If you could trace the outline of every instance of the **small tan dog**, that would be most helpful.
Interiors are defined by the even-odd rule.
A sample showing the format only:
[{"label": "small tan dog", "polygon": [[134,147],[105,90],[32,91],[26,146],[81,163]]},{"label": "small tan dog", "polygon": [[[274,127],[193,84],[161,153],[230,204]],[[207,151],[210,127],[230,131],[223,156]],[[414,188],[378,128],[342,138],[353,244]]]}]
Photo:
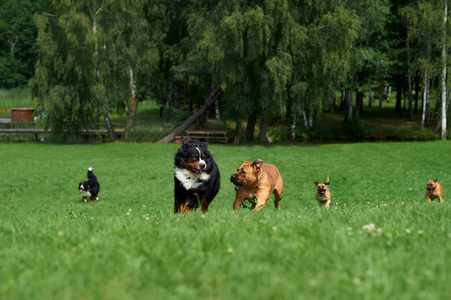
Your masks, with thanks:
[{"label": "small tan dog", "polygon": [[[273,164],[264,163],[262,159],[258,159],[253,163],[246,161],[238,168],[236,173],[231,176],[230,181],[236,185],[236,197],[233,206],[233,210],[238,210],[245,200],[249,200],[252,204],[253,210],[260,210],[264,208],[272,193],[276,196],[274,202],[276,210],[280,210],[280,206],[279,202],[283,197],[284,186],[283,181],[278,169]],[[251,200],[256,199],[256,202]]]},{"label": "small tan dog", "polygon": [[317,188],[316,197],[316,199],[320,205],[321,206],[325,205],[326,208],[328,208],[330,204],[331,200],[331,195],[329,187],[328,189],[329,181],[329,175],[327,175],[327,182],[323,183],[314,182]]},{"label": "small tan dog", "polygon": [[437,198],[439,199],[439,202],[442,202],[443,191],[442,187],[437,181],[437,179],[434,180],[430,179],[429,180],[427,184],[427,189],[425,195],[426,200],[427,200],[430,202]]}]

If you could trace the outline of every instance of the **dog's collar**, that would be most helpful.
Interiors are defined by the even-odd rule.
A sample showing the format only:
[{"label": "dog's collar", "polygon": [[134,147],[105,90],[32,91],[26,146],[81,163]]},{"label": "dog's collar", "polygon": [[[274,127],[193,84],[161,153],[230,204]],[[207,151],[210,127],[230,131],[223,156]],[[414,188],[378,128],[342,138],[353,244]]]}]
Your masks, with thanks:
[{"label": "dog's collar", "polygon": [[254,183],[251,185],[256,185],[262,180],[263,176],[263,171],[260,172],[262,173],[260,179],[258,180]]}]

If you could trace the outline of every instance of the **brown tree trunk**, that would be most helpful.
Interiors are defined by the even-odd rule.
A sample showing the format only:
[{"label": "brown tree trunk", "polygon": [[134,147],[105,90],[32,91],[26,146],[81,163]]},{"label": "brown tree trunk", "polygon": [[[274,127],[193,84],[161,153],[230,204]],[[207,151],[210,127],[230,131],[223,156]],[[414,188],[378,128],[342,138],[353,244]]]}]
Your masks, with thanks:
[{"label": "brown tree trunk", "polygon": [[352,119],[352,114],[353,108],[352,110],[353,102],[353,94],[352,90],[348,90],[346,93],[346,97],[345,114],[345,123],[349,123]]},{"label": "brown tree trunk", "polygon": [[403,81],[401,76],[397,76],[396,79],[396,91],[397,89],[396,102],[395,110],[398,116],[402,114],[401,105],[402,107],[402,101],[403,85]]},{"label": "brown tree trunk", "polygon": [[249,115],[245,132],[245,140],[249,141],[252,140],[253,140],[255,127],[256,122],[257,118],[257,113],[254,112]]},{"label": "brown tree trunk", "polygon": [[263,142],[266,141],[266,137],[268,125],[269,122],[267,118],[263,117],[261,121],[259,136],[259,140]]},{"label": "brown tree trunk", "polygon": [[335,94],[333,97],[332,105],[330,111],[330,113],[335,113],[335,109],[336,101],[337,99]]},{"label": "brown tree trunk", "polygon": [[103,112],[104,117],[104,121],[107,128],[108,134],[111,142],[115,142],[117,140],[117,136],[115,132],[114,128],[111,121],[109,117],[108,111],[105,108],[104,114]]},{"label": "brown tree trunk", "polygon": [[168,93],[166,107],[166,112],[165,119],[167,123],[170,119],[170,113],[171,105],[172,101],[173,87],[172,77],[170,75],[169,78],[169,82]]},{"label": "brown tree trunk", "polygon": [[212,105],[212,104],[216,99],[221,89],[220,87],[217,87],[210,95],[205,104],[194,114],[189,118],[182,124],[173,131],[173,132],[157,142],[158,143],[166,143],[170,142],[174,140],[176,136],[180,135],[193,123],[204,113],[205,113],[208,107]]},{"label": "brown tree trunk", "polygon": [[364,93],[362,92],[357,92],[356,97],[355,119],[359,119],[360,115],[362,111],[363,101]]},{"label": "brown tree trunk", "polygon": [[130,89],[131,93],[130,106],[130,111],[125,130],[124,131],[124,136],[126,140],[127,138],[130,130],[136,116],[137,109],[139,102],[137,98],[137,88],[136,84],[137,76],[136,71],[132,69],[131,65],[129,68],[130,76]]}]

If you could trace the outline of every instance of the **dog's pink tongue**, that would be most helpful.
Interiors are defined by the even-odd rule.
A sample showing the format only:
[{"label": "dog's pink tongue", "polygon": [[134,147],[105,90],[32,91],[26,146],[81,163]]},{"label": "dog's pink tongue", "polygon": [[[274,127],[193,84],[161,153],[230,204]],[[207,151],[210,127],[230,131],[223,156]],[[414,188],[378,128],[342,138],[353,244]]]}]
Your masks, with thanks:
[{"label": "dog's pink tongue", "polygon": [[80,193],[84,192],[82,191],[84,190],[80,189]]}]

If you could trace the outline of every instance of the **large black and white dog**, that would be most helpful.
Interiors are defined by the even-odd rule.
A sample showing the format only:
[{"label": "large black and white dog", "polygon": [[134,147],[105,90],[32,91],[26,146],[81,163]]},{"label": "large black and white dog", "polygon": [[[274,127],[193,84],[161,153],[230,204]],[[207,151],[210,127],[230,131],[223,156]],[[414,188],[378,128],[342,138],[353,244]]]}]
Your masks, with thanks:
[{"label": "large black and white dog", "polygon": [[217,194],[220,187],[220,173],[218,167],[211,154],[207,149],[208,144],[206,140],[201,138],[199,142],[193,142],[189,139],[185,139],[175,155],[174,179],[175,185],[174,195],[175,193],[174,213],[183,213],[198,209],[200,205],[203,212],[208,211],[208,206]]},{"label": "large black and white dog", "polygon": [[90,202],[94,202],[95,200],[99,200],[98,194],[100,189],[100,186],[95,175],[94,175],[92,167],[89,167],[87,173],[88,181],[81,181],[78,187],[82,197],[83,202],[87,202],[87,198],[90,198]]}]

